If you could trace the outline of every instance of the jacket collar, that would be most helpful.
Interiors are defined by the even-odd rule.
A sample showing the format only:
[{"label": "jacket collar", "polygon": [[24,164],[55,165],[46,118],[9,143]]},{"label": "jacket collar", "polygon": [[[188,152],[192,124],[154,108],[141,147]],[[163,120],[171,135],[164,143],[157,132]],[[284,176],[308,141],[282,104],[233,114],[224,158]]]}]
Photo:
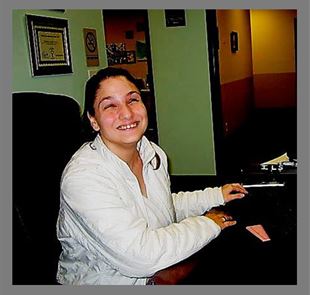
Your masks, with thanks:
[{"label": "jacket collar", "polygon": [[[137,148],[138,150],[144,166],[152,162],[152,161],[155,157],[156,152],[150,141],[144,136],[143,136],[139,142],[137,144]],[[94,140],[91,144],[92,148],[96,150],[105,158],[114,161],[112,162],[117,162],[128,165],[109,149],[103,141],[99,134],[98,133],[96,137]]]}]

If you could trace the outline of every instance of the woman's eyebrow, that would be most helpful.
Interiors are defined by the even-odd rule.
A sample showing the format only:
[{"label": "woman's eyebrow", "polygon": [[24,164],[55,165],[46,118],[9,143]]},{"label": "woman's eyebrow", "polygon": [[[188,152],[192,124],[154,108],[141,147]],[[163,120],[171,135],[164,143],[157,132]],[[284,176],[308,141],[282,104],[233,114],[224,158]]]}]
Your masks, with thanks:
[{"label": "woman's eyebrow", "polygon": [[127,98],[131,98],[129,97],[133,94],[139,94],[137,95],[141,96],[141,93],[140,92],[136,90],[131,90],[133,91],[129,91],[126,95],[125,97]]},{"label": "woman's eyebrow", "polygon": [[129,94],[126,95],[130,95],[135,93],[141,95],[140,91],[134,90],[127,93]]}]

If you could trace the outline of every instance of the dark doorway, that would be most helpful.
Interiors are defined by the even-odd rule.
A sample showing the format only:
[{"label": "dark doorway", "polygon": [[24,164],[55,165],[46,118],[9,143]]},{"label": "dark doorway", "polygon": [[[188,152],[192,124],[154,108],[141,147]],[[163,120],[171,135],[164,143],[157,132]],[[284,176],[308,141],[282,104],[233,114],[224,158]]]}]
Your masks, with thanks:
[{"label": "dark doorway", "polygon": [[219,47],[218,30],[216,16],[216,10],[206,10],[207,31],[208,43],[209,65],[209,69],[211,86],[212,111],[213,115],[214,137],[215,152],[216,164],[216,170],[218,175],[222,174],[224,169],[225,165],[223,157],[224,151],[224,136],[222,112],[221,97],[220,81],[219,66],[219,58],[218,53]]},{"label": "dark doorway", "polygon": [[156,107],[152,71],[152,66],[148,20],[148,15],[147,10],[130,10],[112,9],[110,10],[103,10],[103,15],[106,46],[109,66],[116,67],[121,67],[126,69],[138,79],[143,100],[148,112],[149,121],[148,128],[145,134],[148,139],[158,144],[158,136],[156,114]]}]

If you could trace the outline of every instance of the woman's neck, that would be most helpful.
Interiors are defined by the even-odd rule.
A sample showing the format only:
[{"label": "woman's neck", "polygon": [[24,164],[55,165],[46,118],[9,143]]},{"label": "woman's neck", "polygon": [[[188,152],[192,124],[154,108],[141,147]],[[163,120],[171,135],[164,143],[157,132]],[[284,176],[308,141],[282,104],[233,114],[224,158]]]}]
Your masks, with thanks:
[{"label": "woman's neck", "polygon": [[103,140],[106,145],[110,150],[127,164],[129,168],[136,177],[138,181],[140,188],[141,194],[146,197],[147,197],[147,192],[143,177],[143,163],[138,150],[137,148],[137,144],[119,145],[113,144],[112,142],[106,141]]},{"label": "woman's neck", "polygon": [[136,162],[140,158],[139,153],[137,149],[137,144],[131,144],[117,145],[107,141],[103,139],[103,141],[108,148],[116,155],[122,160],[127,163],[131,170],[132,169]]},{"label": "woman's neck", "polygon": [[138,159],[139,161],[140,159],[140,157],[137,149],[136,146],[132,149],[124,149],[115,154],[119,155],[117,156],[120,158],[125,162],[126,162],[130,169],[133,170],[133,168]]}]

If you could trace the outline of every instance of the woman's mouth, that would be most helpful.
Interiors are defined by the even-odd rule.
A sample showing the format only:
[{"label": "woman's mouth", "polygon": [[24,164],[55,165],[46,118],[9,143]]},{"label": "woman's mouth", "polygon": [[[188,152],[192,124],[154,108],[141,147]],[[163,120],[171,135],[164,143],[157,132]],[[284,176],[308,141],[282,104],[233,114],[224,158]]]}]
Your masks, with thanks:
[{"label": "woman's mouth", "polygon": [[132,129],[138,126],[138,122],[134,122],[134,123],[123,125],[118,126],[117,129],[120,130],[125,130]]}]

